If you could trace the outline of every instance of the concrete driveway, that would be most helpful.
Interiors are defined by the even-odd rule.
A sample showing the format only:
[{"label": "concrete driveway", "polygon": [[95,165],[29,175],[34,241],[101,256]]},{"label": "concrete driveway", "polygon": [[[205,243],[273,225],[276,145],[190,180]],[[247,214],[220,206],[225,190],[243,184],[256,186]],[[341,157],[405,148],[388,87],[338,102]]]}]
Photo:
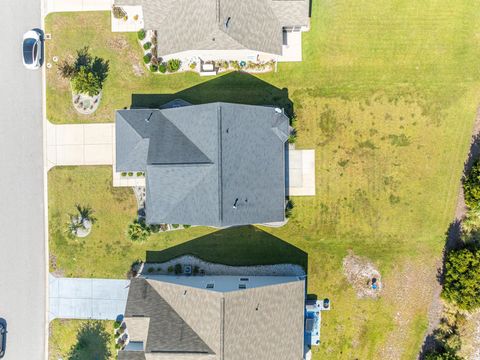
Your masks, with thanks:
[{"label": "concrete driveway", "polygon": [[55,125],[47,121],[46,137],[47,139],[47,164],[49,169],[55,166],[68,165],[112,165],[114,156],[114,123],[80,124],[75,124]]},{"label": "concrete driveway", "polygon": [[130,281],[126,280],[102,279],[68,278],[59,278],[49,275],[49,322],[55,318],[66,319],[85,319],[108,320],[115,320],[119,315],[124,314]]}]

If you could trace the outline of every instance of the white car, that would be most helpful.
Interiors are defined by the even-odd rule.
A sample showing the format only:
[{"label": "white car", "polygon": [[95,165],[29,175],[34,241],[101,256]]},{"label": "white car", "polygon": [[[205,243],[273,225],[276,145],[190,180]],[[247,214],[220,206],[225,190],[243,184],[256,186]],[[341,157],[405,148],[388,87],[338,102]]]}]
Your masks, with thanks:
[{"label": "white car", "polygon": [[40,60],[42,47],[42,43],[40,35],[36,30],[30,30],[24,34],[23,39],[23,63],[26,68],[32,70],[37,69],[41,67]]}]

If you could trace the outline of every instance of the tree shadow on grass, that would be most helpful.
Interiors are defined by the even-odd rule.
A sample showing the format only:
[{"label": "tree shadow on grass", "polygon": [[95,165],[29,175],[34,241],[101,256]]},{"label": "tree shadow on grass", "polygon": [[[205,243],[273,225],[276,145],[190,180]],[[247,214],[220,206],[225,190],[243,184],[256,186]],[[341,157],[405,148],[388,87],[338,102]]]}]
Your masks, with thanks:
[{"label": "tree shadow on grass", "polygon": [[254,226],[239,226],[220,230],[215,232],[186,242],[161,251],[147,251],[146,258],[146,262],[164,262],[185,255],[192,255],[209,262],[235,266],[274,265],[272,264],[288,263],[300,265],[307,273],[308,267],[308,254],[302,250]]},{"label": "tree shadow on grass", "polygon": [[256,77],[244,72],[231,72],[211,80],[173,94],[132,94],[131,108],[159,108],[166,103],[176,99],[182,99],[192,104],[200,104],[216,102],[227,102],[252,105],[256,105],[273,106],[283,108],[290,118],[294,113],[293,104],[289,98],[288,89],[284,88],[280,89]]},{"label": "tree shadow on grass", "polygon": [[110,344],[112,340],[112,335],[108,332],[106,330],[103,323],[99,321],[88,321],[83,323],[77,334],[77,343],[72,346],[68,358],[70,360],[89,360],[93,359],[98,360],[106,360],[111,358]]}]

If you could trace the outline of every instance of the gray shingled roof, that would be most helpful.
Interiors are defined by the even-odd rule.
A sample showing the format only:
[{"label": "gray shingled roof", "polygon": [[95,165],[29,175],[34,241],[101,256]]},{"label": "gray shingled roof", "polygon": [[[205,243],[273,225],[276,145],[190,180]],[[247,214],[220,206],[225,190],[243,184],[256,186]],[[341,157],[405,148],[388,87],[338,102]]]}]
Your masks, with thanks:
[{"label": "gray shingled roof", "polygon": [[216,103],[161,110],[119,110],[116,115],[116,171],[146,171],[146,218],[148,223],[175,223],[196,225],[223,226],[253,224],[284,220],[285,184],[285,145],[288,135],[288,118],[271,107]]},{"label": "gray shingled roof", "polygon": [[141,5],[143,10],[145,29],[157,30],[158,38],[158,53],[163,56],[189,50],[234,50],[247,49],[275,54],[281,54],[282,44],[282,28],[289,26],[307,26],[309,22],[309,0],[174,0],[115,0],[116,5]]},{"label": "gray shingled roof", "polygon": [[[127,303],[126,319],[137,314],[147,316],[152,313],[155,317],[150,318],[145,354],[157,350],[156,355],[177,356],[194,360],[205,358],[219,360],[227,359],[232,360],[257,359],[268,360],[299,360],[303,358],[303,341],[305,285],[304,280],[293,281],[279,284],[222,293],[149,279],[135,278],[132,282]],[[165,348],[164,340],[171,348],[196,348],[197,343],[186,346],[186,340],[198,341],[199,338],[210,350],[209,354],[177,351],[168,353],[161,350]],[[178,336],[183,332],[175,326],[183,327],[188,325],[195,335],[189,335],[188,339]],[[170,317],[169,312],[173,312],[175,320],[179,316],[180,320],[164,326],[164,322]],[[120,353],[125,356],[118,359],[131,360],[136,359]],[[151,337],[152,332],[156,333],[155,337]],[[167,303],[168,311],[164,310]],[[155,344],[148,343],[155,340]],[[174,344],[177,340],[179,345]]]}]

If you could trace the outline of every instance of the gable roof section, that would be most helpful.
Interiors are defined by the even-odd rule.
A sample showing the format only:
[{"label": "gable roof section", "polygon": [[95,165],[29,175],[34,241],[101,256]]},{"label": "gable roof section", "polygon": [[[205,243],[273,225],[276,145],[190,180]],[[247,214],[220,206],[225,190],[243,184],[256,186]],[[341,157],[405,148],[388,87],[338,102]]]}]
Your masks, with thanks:
[{"label": "gable roof section", "polygon": [[143,9],[145,28],[158,31],[158,54],[165,55],[191,50],[234,50],[247,49],[275,54],[281,54],[282,48],[282,27],[289,26],[304,26],[309,24],[309,0],[153,0],[115,0],[116,5],[141,5]]},{"label": "gable roof section", "polygon": [[212,351],[192,329],[146,280],[141,278],[131,280],[129,293],[125,313],[125,317],[137,317],[141,316],[150,318],[147,340],[145,346],[145,352],[156,352],[173,353],[177,352],[190,353],[212,353]]}]

